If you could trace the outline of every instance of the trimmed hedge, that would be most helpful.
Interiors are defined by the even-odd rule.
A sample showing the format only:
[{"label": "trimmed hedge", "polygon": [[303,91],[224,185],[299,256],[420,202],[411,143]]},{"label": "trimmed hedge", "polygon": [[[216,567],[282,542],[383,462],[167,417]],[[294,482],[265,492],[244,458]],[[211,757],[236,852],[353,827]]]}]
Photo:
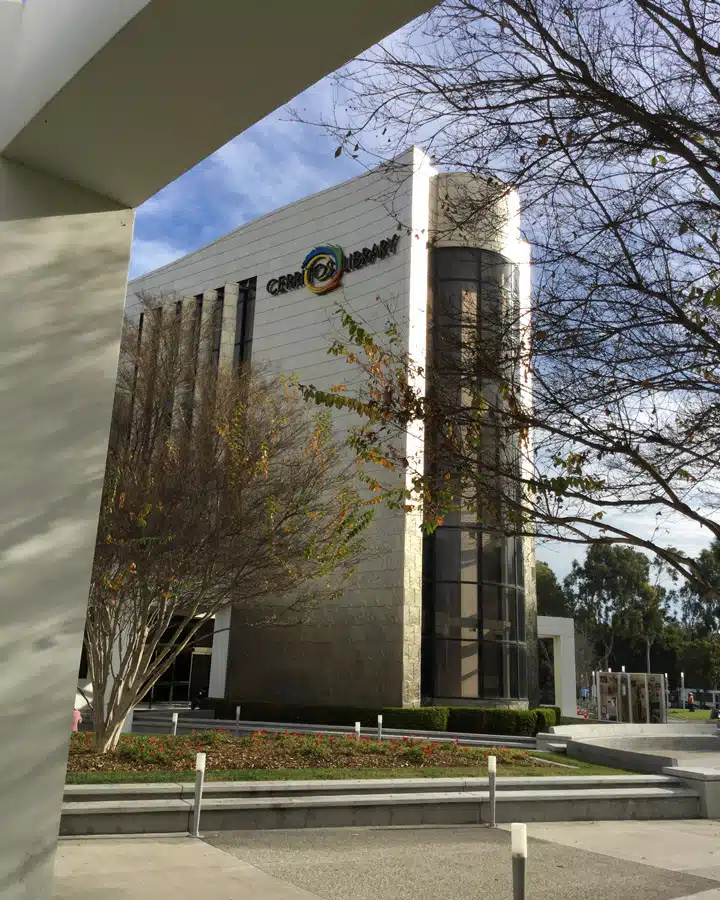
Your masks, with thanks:
[{"label": "trimmed hedge", "polygon": [[538,709],[552,710],[555,714],[555,718],[554,725],[560,725],[562,716],[561,708],[557,706],[542,706]]},{"label": "trimmed hedge", "polygon": [[406,708],[386,708],[382,709],[383,721],[383,727],[392,728],[406,728],[412,730],[447,731],[449,711],[447,707],[432,707]]},{"label": "trimmed hedge", "polygon": [[451,707],[449,712],[448,731],[484,734],[535,736],[537,732],[538,720],[536,710],[525,710],[498,708],[460,707]]},{"label": "trimmed hedge", "polygon": [[[369,727],[377,724],[378,710],[374,709],[339,706],[302,706],[260,701],[239,701],[241,706],[241,716],[243,720],[288,723],[352,726],[357,720],[364,726]],[[225,700],[214,700],[215,717],[222,719],[234,719],[237,702]]]},{"label": "trimmed hedge", "polygon": [[[398,729],[532,736],[541,731],[545,732],[556,723],[556,710],[549,707],[531,710],[469,707],[420,707],[371,709],[346,706],[300,706],[264,701],[240,701],[242,719],[252,721],[350,726],[359,720],[364,727],[376,727],[378,711],[382,713],[384,727]],[[218,719],[234,719],[237,702],[221,699],[211,701]]]},{"label": "trimmed hedge", "polygon": [[556,713],[554,708],[545,707],[534,710],[536,717],[536,733],[542,732],[545,733],[549,732],[550,728],[556,725]]},{"label": "trimmed hedge", "polygon": [[[277,703],[256,701],[246,702],[240,701],[242,720],[272,722],[351,726],[359,720],[364,727],[376,727],[378,711],[382,713],[384,727],[442,731],[447,730],[448,711],[446,707],[396,708],[373,709],[341,706],[295,706]],[[214,700],[213,705],[217,719],[235,719],[236,702],[224,700]]]}]

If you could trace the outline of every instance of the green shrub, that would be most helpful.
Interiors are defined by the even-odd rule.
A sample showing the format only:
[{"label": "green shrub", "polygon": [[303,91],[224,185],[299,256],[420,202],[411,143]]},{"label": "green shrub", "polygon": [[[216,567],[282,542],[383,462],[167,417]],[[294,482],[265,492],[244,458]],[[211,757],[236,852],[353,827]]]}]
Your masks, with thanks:
[{"label": "green shrub", "polygon": [[435,706],[431,707],[405,708],[384,708],[382,711],[384,727],[398,729],[437,731],[443,731],[447,730],[448,717],[449,711],[447,707]]},{"label": "green shrub", "polygon": [[[359,720],[364,727],[376,727],[378,712],[383,713],[383,725],[388,728],[406,728],[410,730],[427,730],[442,731],[447,729],[448,709],[444,707],[392,708],[374,709],[344,706],[299,706],[257,701],[245,702],[240,701],[242,720],[263,722],[298,723],[306,724],[352,726]],[[237,702],[217,699],[214,704],[216,717],[220,719],[234,719]]]},{"label": "green shrub", "polygon": [[533,710],[536,715],[536,733],[542,732],[545,733],[549,732],[550,728],[556,725],[556,712],[554,708],[550,707],[541,708],[543,707]]},{"label": "green shrub", "polygon": [[537,716],[535,710],[525,710],[498,708],[451,707],[449,711],[448,730],[455,732],[463,732],[480,734],[532,736],[537,733]]},{"label": "green shrub", "polygon": [[557,706],[542,706],[538,709],[550,710],[554,711],[555,715],[555,720],[553,725],[560,725],[562,717],[561,708]]},{"label": "green shrub", "polygon": [[365,727],[376,725],[378,710],[346,706],[307,706],[293,705],[263,701],[239,701],[215,700],[214,705],[216,717],[220,719],[234,719],[236,706],[241,705],[241,718],[248,721],[351,726],[359,720]]}]

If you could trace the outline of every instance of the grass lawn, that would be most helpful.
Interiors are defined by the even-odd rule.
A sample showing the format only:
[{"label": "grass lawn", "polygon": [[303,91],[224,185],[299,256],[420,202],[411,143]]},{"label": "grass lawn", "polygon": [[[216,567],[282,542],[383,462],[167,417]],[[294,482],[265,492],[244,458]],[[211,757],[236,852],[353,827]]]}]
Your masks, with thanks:
[{"label": "grass lawn", "polygon": [[[364,779],[457,778],[487,777],[487,768],[449,767],[445,768],[391,769],[268,769],[215,771],[206,773],[206,781],[296,781]],[[193,782],[193,772],[135,772],[111,771],[107,772],[93,772],[67,773],[66,784]],[[524,767],[520,766],[498,767],[499,777],[540,777],[638,774],[572,760],[566,761],[564,757],[564,766]]]},{"label": "grass lawn", "polygon": [[668,721],[686,721],[705,722],[710,719],[710,709],[702,709],[696,708],[695,712],[691,712],[687,709],[668,709]]},{"label": "grass lawn", "polygon": [[394,740],[381,743],[368,738],[286,734],[274,735],[259,733],[249,738],[235,738],[226,733],[206,732],[177,737],[167,736],[124,735],[115,753],[103,755],[95,753],[92,735],[74,735],[71,743],[66,780],[68,784],[177,782],[193,780],[195,755],[200,749],[207,753],[206,777],[210,780],[290,780],[399,778],[482,777],[487,776],[487,756],[497,756],[499,777],[616,774],[620,771],[569,759],[563,756],[506,748],[474,748],[425,740]]}]

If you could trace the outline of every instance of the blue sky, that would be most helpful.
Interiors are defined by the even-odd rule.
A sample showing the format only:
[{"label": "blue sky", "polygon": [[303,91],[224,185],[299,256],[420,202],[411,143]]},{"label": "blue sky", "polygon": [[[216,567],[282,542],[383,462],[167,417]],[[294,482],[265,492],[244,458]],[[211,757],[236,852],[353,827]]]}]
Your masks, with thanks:
[{"label": "blue sky", "polygon": [[[344,154],[335,159],[336,144],[323,130],[293,121],[288,108],[283,108],[253,126],[153,197],[138,209],[130,271],[131,279],[160,267],[214,240],[265,213],[360,174],[364,169],[360,163]],[[326,78],[293,100],[292,107],[314,120],[330,114],[334,96],[332,87]],[[710,540],[703,530],[680,519],[674,522],[664,519],[666,532],[660,538],[695,556]],[[574,558],[583,559],[585,551],[583,547],[552,542],[538,547],[538,558],[546,560],[561,578],[568,573]],[[657,525],[654,517],[641,514],[615,517],[617,523],[637,532],[652,534]]]},{"label": "blue sky", "polygon": [[[154,196],[138,209],[130,273],[131,278],[153,270],[200,247],[267,212],[353,177],[363,171],[358,162],[344,155],[336,159],[334,155],[336,145],[322,129],[292,121],[288,108],[283,108],[259,122]],[[323,81],[308,90],[293,101],[293,108],[300,110],[306,108],[316,116],[328,110],[333,99],[329,82]]]}]

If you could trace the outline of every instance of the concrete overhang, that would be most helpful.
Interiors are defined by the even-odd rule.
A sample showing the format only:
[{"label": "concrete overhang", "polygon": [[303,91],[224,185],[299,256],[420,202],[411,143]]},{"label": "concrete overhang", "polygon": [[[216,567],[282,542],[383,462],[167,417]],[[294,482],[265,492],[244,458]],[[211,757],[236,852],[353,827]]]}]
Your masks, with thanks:
[{"label": "concrete overhang", "polygon": [[26,0],[12,67],[13,92],[0,107],[0,152],[8,158],[88,188],[128,206],[136,206],[245,129],[376,42],[435,5],[431,0],[372,0],[339,4],[334,0],[88,0]]}]

